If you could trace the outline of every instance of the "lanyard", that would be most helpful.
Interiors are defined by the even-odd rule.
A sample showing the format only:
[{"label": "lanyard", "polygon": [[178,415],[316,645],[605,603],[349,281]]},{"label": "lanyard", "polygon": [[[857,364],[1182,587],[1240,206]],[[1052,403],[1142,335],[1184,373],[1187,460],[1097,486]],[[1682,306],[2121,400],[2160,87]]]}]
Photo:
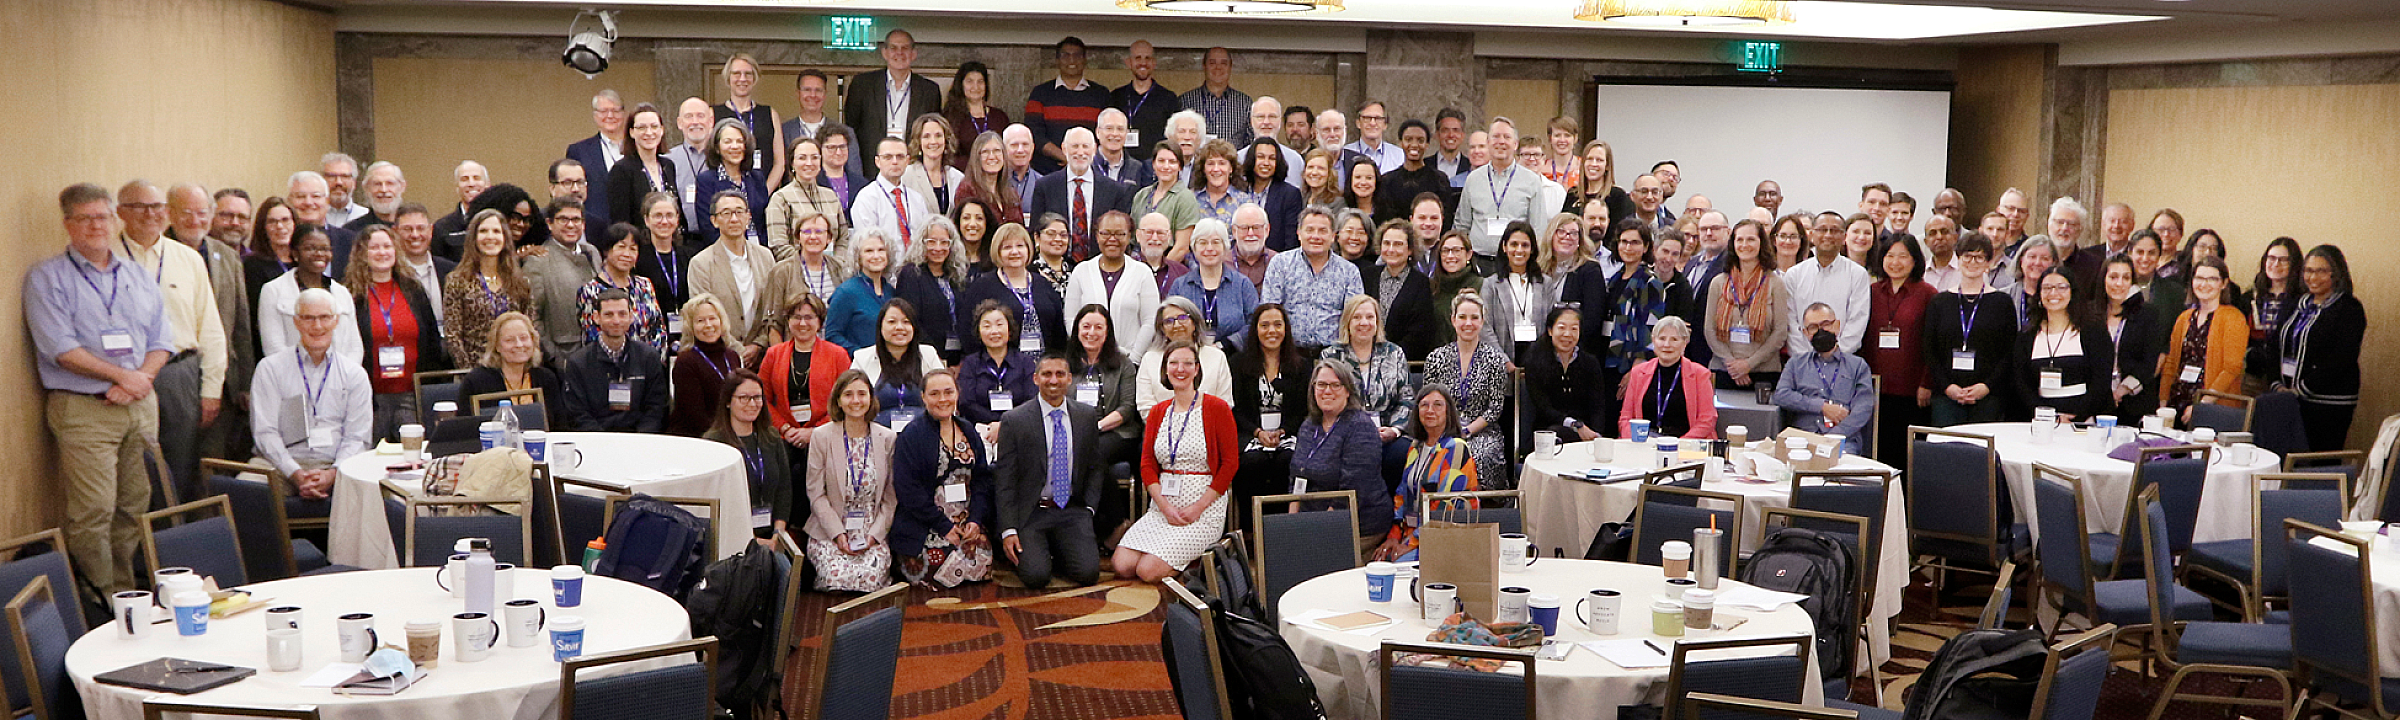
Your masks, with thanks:
[{"label": "lanyard", "polygon": [[390,293],[394,298],[386,299],[385,294],[380,287],[370,287],[371,297],[377,306],[385,328],[384,339],[385,344],[398,343],[392,315],[392,307],[405,298],[395,297],[400,295],[395,287]]},{"label": "lanyard", "polygon": [[870,469],[868,465],[869,458],[863,450],[871,450],[871,438],[865,444],[865,449],[860,448],[861,443],[854,443],[852,437],[845,431],[843,436],[847,469],[852,500],[863,490]]},{"label": "lanyard", "polygon": [[[1144,92],[1136,96],[1135,100],[1132,104],[1127,113],[1128,118],[1138,118],[1142,108],[1152,93],[1160,89],[1154,84],[1150,92]],[[979,125],[979,130],[984,128]]]},{"label": "lanyard", "polygon": [[[1662,420],[1667,417],[1667,412],[1671,405],[1670,398],[1679,390],[1681,381],[1680,363],[1675,367],[1671,368],[1663,365],[1657,366],[1657,371],[1669,373],[1672,375],[1664,391],[1658,393],[1654,401],[1655,413],[1653,418]],[[1829,395],[1831,387],[1831,380],[1827,380]],[[1824,373],[1820,372],[1821,378]]]},{"label": "lanyard", "polygon": [[1035,306],[1032,299],[1032,287],[1029,276],[1026,287],[1022,292],[1009,283],[1005,276],[1000,276],[1001,283],[1016,297],[1020,305],[1021,325],[1021,335],[1037,338],[1042,337]]},{"label": "lanyard", "polygon": [[1316,440],[1311,447],[1306,458],[1309,464],[1313,466],[1314,459],[1323,446],[1334,434],[1330,429],[1320,424],[1315,427],[1318,431]]},{"label": "lanyard", "polygon": [[1007,370],[1006,366],[998,361],[994,361],[988,371],[993,378],[995,385],[995,389],[1005,390],[1006,388],[1000,386],[1005,385]]},{"label": "lanyard", "polygon": [[1533,309],[1530,299],[1530,286],[1527,276],[1521,273],[1515,273],[1510,275],[1510,287],[1515,297],[1515,311],[1517,316],[1522,319],[1530,320]]},{"label": "lanyard", "polygon": [[[1191,407],[1181,412],[1181,417],[1176,429],[1170,440],[1170,448],[1166,461],[1171,464],[1177,461],[1180,456],[1181,441],[1187,433],[1192,416],[1197,415],[1201,404],[1196,395],[1192,402]],[[1170,411],[1172,412],[1172,399],[1170,399]]]},{"label": "lanyard", "polygon": [[[154,282],[158,283],[163,285],[164,252],[158,252],[157,265],[154,269]],[[126,256],[130,261],[134,256],[133,250],[130,246],[129,241],[121,236],[120,241],[126,252]]]},{"label": "lanyard", "polygon": [[1963,350],[1968,348],[1974,322],[1980,311],[1980,300],[1982,296],[1979,294],[1972,297],[1961,297],[1961,326],[1959,347]]},{"label": "lanyard", "polygon": [[[2059,353],[2068,337],[2079,337],[2079,331],[2071,328],[2063,332],[2056,334],[2055,339],[2049,343],[2050,357],[2053,361],[2060,357]],[[2039,329],[2037,325],[2037,334]]]},{"label": "lanyard", "polygon": [[957,312],[955,290],[949,276],[936,276],[934,281],[952,315],[955,316]]},{"label": "lanyard", "polygon": [[303,384],[304,393],[308,399],[309,416],[311,426],[317,414],[318,401],[329,382],[330,370],[333,364],[330,356],[319,374],[318,382],[312,390],[306,374],[306,353],[300,348],[295,348],[296,363],[300,371],[300,379]]},{"label": "lanyard", "polygon": [[1222,285],[1218,288],[1207,288],[1202,281],[1200,290],[1202,295],[1201,302],[1202,308],[1212,330],[1218,321],[1218,299],[1217,294]]},{"label": "lanyard", "polygon": [[1495,178],[1498,182],[1493,183],[1490,188],[1494,210],[1496,214],[1502,211],[1501,200],[1504,193],[1517,168],[1513,163],[1507,175]]},{"label": "lanyard", "polygon": [[2302,300],[2298,314],[2288,326],[2283,343],[2283,355],[2288,358],[2296,357],[2312,328],[2314,322],[2324,307],[2318,304],[2312,299]]},{"label": "lanyard", "polygon": [[821,297],[832,293],[829,262],[820,259],[820,270],[813,274],[809,271],[807,261],[803,258],[800,267],[804,280],[810,286],[810,291],[817,294]]},{"label": "lanyard", "polygon": [[716,377],[721,381],[725,379],[727,370],[726,366],[732,363],[720,364],[717,360],[707,352],[703,350],[695,353],[699,356],[706,362]]},{"label": "lanyard", "polygon": [[[111,281],[109,290],[105,295],[103,300],[105,313],[113,319],[114,315],[114,307],[121,285],[117,279],[117,272],[121,265],[112,263],[107,273]],[[82,264],[76,264],[79,275],[96,296],[102,296],[99,286],[91,278],[91,271]]]},{"label": "lanyard", "polygon": [[1840,367],[1839,363],[1820,357],[1815,359],[1814,365],[1816,374],[1825,388],[1828,399],[1832,398],[1836,389],[1835,382],[1838,378]]},{"label": "lanyard", "polygon": [[683,286],[681,282],[682,270],[678,265],[677,258],[679,251],[671,250],[660,254],[654,250],[654,255],[659,261],[662,277],[666,282],[668,292],[679,294]]}]

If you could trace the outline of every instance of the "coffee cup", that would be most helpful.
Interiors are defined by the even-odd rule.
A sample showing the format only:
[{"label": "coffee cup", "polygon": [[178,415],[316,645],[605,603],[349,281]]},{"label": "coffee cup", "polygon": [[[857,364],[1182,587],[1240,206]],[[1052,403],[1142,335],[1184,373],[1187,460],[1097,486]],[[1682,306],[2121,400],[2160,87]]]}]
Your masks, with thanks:
[{"label": "coffee cup", "polygon": [[278,628],[301,629],[303,610],[298,606],[287,605],[268,608],[265,612],[265,624],[270,630]]},{"label": "coffee cup", "polygon": [[1511,586],[1501,588],[1497,596],[1495,620],[1501,623],[1524,623],[1530,621],[1529,604],[1530,588]]},{"label": "coffee cup", "polygon": [[1665,582],[1664,597],[1680,601],[1685,591],[1698,588],[1698,581],[1687,578],[1671,578]]},{"label": "coffee cup", "polygon": [[454,418],[458,413],[458,404],[453,401],[438,401],[433,404],[432,409],[436,421]]},{"label": "coffee cup", "polygon": [[579,607],[585,579],[585,574],[582,568],[576,565],[558,565],[551,570],[551,580],[553,592],[553,603],[556,607],[565,608]]},{"label": "coffee cup", "polygon": [[464,599],[465,585],[462,579],[469,553],[455,553],[449,556],[444,566],[435,571],[434,580],[437,586],[449,593],[453,599]]},{"label": "coffee cup", "polygon": [[1616,635],[1618,631],[1622,597],[1619,591],[1608,589],[1593,589],[1577,602],[1576,619],[1593,633],[1600,635]]},{"label": "coffee cup", "polygon": [[1689,574],[1693,549],[1688,541],[1671,540],[1661,543],[1662,568],[1666,578],[1680,578]]},{"label": "coffee cup", "polygon": [[523,449],[534,463],[544,463],[548,462],[546,451],[548,444],[546,431],[529,429],[522,432]]},{"label": "coffee cup", "polygon": [[1538,551],[1524,533],[1504,533],[1499,536],[1498,552],[1500,568],[1505,572],[1523,572],[1538,560]]},{"label": "coffee cup", "polygon": [[460,662],[477,662],[487,658],[500,639],[500,625],[489,614],[480,612],[465,612],[452,615],[452,633],[455,639],[453,658]]},{"label": "coffee cup", "polygon": [[573,441],[562,440],[546,441],[547,446],[545,453],[546,461],[554,472],[572,471],[577,469],[584,458]]},{"label": "coffee cup", "polygon": [[197,591],[184,591],[176,594],[172,599],[175,624],[180,635],[187,637],[204,635],[208,630],[210,598],[206,593]]},{"label": "coffee cup", "polygon": [[402,425],[398,431],[404,454],[404,460],[414,462],[423,458],[425,435],[425,429],[423,425],[411,423]]},{"label": "coffee cup", "polygon": [[149,636],[153,618],[153,594],[148,591],[120,591],[112,596],[113,616],[121,637],[140,638]]},{"label": "coffee cup", "polygon": [[1416,594],[1421,606],[1421,618],[1429,624],[1438,625],[1447,619],[1457,608],[1457,586],[1449,583],[1436,582],[1423,584]]},{"label": "coffee cup", "polygon": [[1547,456],[1553,453],[1558,443],[1558,436],[1555,431],[1541,430],[1534,433],[1534,451],[1535,455]]},{"label": "coffee cup", "polygon": [[1542,627],[1545,637],[1557,635],[1560,604],[1558,596],[1546,594],[1533,594],[1528,598],[1527,605],[1530,622]]},{"label": "coffee cup", "polygon": [[1646,443],[1650,442],[1652,424],[1650,420],[1637,418],[1628,421],[1629,431],[1628,440],[1637,443]]},{"label": "coffee cup", "polygon": [[1392,597],[1393,583],[1395,569],[1390,562],[1376,561],[1368,564],[1365,572],[1369,602],[1378,603],[1389,603]]},{"label": "coffee cup", "polygon": [[581,616],[563,615],[548,623],[554,661],[563,662],[583,654],[585,634],[585,621]]},{"label": "coffee cup", "polygon": [[176,588],[169,587],[169,583],[179,578],[197,578],[191,567],[162,567],[154,571],[153,597],[163,608],[172,601]]},{"label": "coffee cup", "polygon": [[363,662],[367,656],[381,644],[374,626],[375,615],[368,613],[349,613],[337,617],[337,636],[340,661],[350,663]]},{"label": "coffee cup", "polygon": [[539,644],[547,621],[546,612],[538,600],[520,599],[505,602],[503,610],[508,647],[530,647]]},{"label": "coffee cup", "polygon": [[279,627],[270,625],[265,633],[267,646],[269,670],[276,672],[289,672],[299,670],[303,663],[302,644],[302,631],[294,627]]}]

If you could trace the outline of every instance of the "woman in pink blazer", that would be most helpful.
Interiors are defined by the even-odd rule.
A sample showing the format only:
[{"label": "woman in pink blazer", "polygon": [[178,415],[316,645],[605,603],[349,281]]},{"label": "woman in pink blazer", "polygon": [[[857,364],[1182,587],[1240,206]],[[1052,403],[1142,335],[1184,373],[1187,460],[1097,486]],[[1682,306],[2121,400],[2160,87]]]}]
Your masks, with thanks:
[{"label": "woman in pink blazer", "polygon": [[1655,358],[1640,363],[1629,372],[1621,392],[1622,404],[1619,423],[1619,437],[1631,437],[1630,423],[1637,418],[1651,421],[1652,434],[1701,439],[1715,439],[1717,416],[1711,372],[1699,363],[1686,360],[1684,351],[1690,339],[1690,326],[1680,317],[1669,316],[1659,320],[1651,330]]}]

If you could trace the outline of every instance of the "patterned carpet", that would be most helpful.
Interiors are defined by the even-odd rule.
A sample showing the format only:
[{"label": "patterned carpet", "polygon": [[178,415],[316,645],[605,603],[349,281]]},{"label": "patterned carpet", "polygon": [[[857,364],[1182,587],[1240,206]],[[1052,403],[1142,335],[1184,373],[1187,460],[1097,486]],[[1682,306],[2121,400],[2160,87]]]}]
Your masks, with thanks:
[{"label": "patterned carpet", "polygon": [[[1002,580],[939,593],[916,589],[910,593],[891,717],[930,720],[1068,720],[1167,719],[1179,717],[1159,650],[1161,591],[1138,583],[1105,582],[1097,587],[1036,593]],[[1883,666],[1884,704],[1895,709],[1942,642],[1971,627],[1990,589],[1961,583],[1957,591],[1937,600],[1930,586],[1911,587],[1893,636],[1894,658]],[[2135,663],[2126,661],[2110,676],[2097,718],[2144,718],[2163,679],[2144,679]],[[806,593],[802,600],[802,647],[792,653],[784,704],[798,712],[800,691],[807,686],[822,610],[854,596]],[[2164,718],[2232,718],[2223,707],[2179,702]],[[2206,677],[2185,685],[2191,692],[2226,693],[2233,689],[2231,681]],[[1873,701],[1872,682],[1862,678],[1853,681],[1852,699]],[[2021,605],[2012,611],[2011,626],[2024,626],[2027,615]]]}]

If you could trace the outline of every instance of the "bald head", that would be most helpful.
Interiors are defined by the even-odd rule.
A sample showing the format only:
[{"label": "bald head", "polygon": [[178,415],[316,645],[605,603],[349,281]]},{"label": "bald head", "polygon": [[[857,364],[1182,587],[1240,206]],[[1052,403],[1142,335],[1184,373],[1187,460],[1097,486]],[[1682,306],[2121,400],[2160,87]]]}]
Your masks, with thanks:
[{"label": "bald head", "polygon": [[689,97],[679,105],[677,116],[677,126],[685,142],[693,148],[701,148],[705,143],[714,124],[714,112],[706,100],[696,97]]},{"label": "bald head", "polygon": [[1035,148],[1033,136],[1029,128],[1022,124],[1010,124],[1001,134],[1004,148],[1011,170],[1022,171],[1029,167]]}]

